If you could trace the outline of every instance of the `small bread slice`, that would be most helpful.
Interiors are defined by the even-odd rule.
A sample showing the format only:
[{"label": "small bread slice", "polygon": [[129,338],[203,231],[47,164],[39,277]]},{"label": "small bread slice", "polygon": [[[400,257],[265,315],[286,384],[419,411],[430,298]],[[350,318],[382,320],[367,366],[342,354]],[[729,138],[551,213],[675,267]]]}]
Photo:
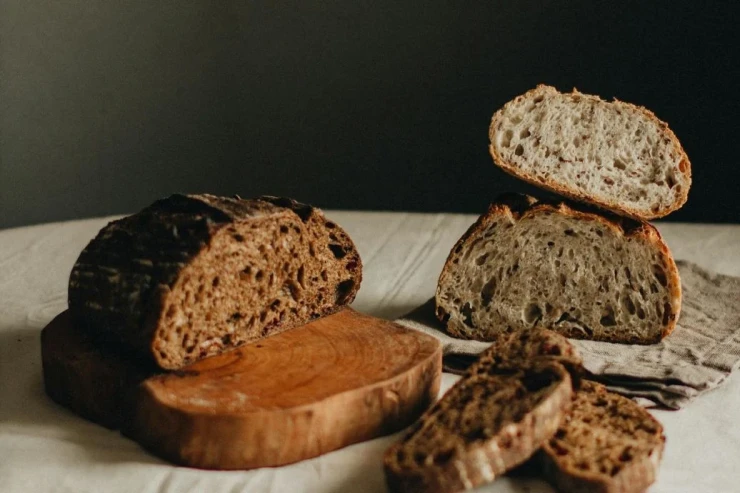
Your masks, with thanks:
[{"label": "small bread slice", "polygon": [[559,363],[570,372],[575,384],[583,371],[581,356],[575,347],[563,336],[551,330],[539,328],[528,330],[522,330],[499,334],[493,339],[490,347],[480,355],[476,361],[466,370],[465,375],[471,375],[481,373],[489,373],[492,367],[501,368],[520,368],[547,362]]},{"label": "small bread slice", "polygon": [[601,384],[583,380],[580,390],[576,394],[571,413],[564,419],[554,437],[545,444],[538,456],[541,461],[546,478],[560,491],[572,493],[623,493],[644,491],[655,481],[665,442],[662,426],[644,409],[631,400],[609,392]]},{"label": "small bread slice", "polygon": [[155,202],[138,213],[110,223],[86,246],[72,269],[69,284],[69,307],[76,324],[103,344],[111,344],[155,363],[162,369],[178,369],[199,360],[252,341],[303,325],[316,318],[334,313],[352,302],[361,283],[362,267],[359,253],[349,236],[318,209],[292,200],[268,196],[250,200],[209,195],[176,195]]},{"label": "small bread slice", "polygon": [[385,454],[384,462],[387,484],[391,492],[450,492],[473,488],[491,481],[531,457],[540,446],[554,434],[561,419],[569,408],[573,393],[572,378],[561,362],[580,366],[580,356],[564,338],[548,330],[537,330],[525,333],[501,334],[494,343],[465,374],[410,430],[402,441],[392,446]]},{"label": "small bread slice", "polygon": [[648,344],[658,342],[674,329],[680,311],[681,289],[678,270],[666,244],[653,226],[615,216],[607,216],[574,204],[541,201],[524,195],[510,195],[499,199],[474,223],[453,248],[440,275],[436,295],[436,315],[445,325],[446,331],[454,337],[490,341],[502,332],[540,327],[551,329],[567,337],[623,343]]},{"label": "small bread slice", "polygon": [[622,215],[644,220],[662,217],[678,209],[686,202],[691,182],[691,167],[687,156],[673,132],[649,110],[620,101],[606,102],[598,97],[577,92],[561,93],[552,87],[542,85],[512,100],[494,114],[490,127],[490,152],[496,164],[508,173],[534,185],[574,199],[587,202]]}]

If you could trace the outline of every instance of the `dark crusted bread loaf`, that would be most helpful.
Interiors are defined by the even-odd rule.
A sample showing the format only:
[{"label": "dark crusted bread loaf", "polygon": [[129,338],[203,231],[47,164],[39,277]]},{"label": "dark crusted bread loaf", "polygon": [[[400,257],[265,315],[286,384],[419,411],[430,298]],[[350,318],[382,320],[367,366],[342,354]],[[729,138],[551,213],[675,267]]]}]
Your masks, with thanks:
[{"label": "dark crusted bread loaf", "polygon": [[72,270],[69,285],[69,308],[75,322],[103,343],[115,343],[123,349],[150,359],[163,369],[176,369],[203,358],[251,341],[306,323],[315,318],[332,313],[353,300],[360,285],[362,268],[359,255],[349,236],[318,209],[287,199],[268,197],[252,200],[204,195],[174,195],[158,201],[136,214],[108,224],[84,249]]},{"label": "dark crusted bread loaf", "polygon": [[614,342],[647,344],[657,342],[670,333],[675,326],[680,311],[681,291],[678,270],[667,246],[656,229],[649,224],[603,214],[573,204],[540,201],[523,195],[512,195],[497,200],[471,227],[454,246],[441,273],[436,293],[436,314],[451,335],[467,339],[490,340],[499,332],[537,327],[549,328],[568,337]]},{"label": "dark crusted bread loaf", "polygon": [[552,87],[542,85],[516,98],[494,114],[490,127],[490,152],[496,164],[510,174],[538,186],[574,199],[588,202],[620,214],[643,220],[662,217],[679,208],[686,202],[691,182],[691,170],[689,160],[673,132],[650,111],[621,101],[607,102],[596,96],[577,93],[562,94]]},{"label": "dark crusted bread loaf", "polygon": [[385,454],[384,464],[388,488],[395,492],[450,492],[473,488],[489,482],[529,458],[554,433],[570,404],[573,391],[571,376],[565,367],[580,368],[580,356],[565,338],[547,330],[535,330],[524,333],[501,334],[439,402],[427,411],[400,442],[392,446]]},{"label": "dark crusted bread loaf", "polygon": [[602,385],[584,380],[580,389],[576,394],[571,412],[562,422],[554,437],[544,445],[538,457],[542,462],[546,476],[551,483],[562,492],[577,493],[623,493],[644,491],[655,481],[665,442],[662,426],[644,409],[631,400],[609,392]]}]

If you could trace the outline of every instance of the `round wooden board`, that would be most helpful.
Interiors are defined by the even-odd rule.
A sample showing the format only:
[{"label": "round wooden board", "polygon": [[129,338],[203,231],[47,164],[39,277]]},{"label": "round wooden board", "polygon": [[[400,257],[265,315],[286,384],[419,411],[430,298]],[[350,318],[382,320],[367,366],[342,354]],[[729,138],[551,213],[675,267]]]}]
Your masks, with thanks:
[{"label": "round wooden board", "polygon": [[[350,444],[398,431],[413,422],[436,398],[441,378],[442,349],[437,339],[347,308],[333,315],[197,363],[179,371],[141,376],[140,364],[97,347],[74,330],[66,313],[56,318],[42,333],[42,355],[47,392],[53,399],[86,417],[110,426],[122,426],[123,432],[159,456],[186,466],[213,469],[245,469],[283,465],[316,456]],[[111,416],[108,410],[118,410],[118,416]],[[108,392],[93,391],[102,387]]]}]

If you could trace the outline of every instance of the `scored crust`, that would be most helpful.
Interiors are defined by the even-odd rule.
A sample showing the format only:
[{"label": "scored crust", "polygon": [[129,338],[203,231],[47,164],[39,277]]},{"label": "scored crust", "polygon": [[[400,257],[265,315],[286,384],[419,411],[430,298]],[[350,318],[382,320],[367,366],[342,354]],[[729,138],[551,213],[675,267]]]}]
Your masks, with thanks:
[{"label": "scored crust", "polygon": [[554,437],[543,446],[538,456],[546,478],[561,491],[575,493],[626,493],[645,490],[655,481],[665,442],[662,425],[644,409],[629,399],[607,391],[605,387],[595,382],[583,381],[581,388],[575,395],[572,411],[562,422]]},{"label": "scored crust", "polygon": [[[668,289],[670,311],[666,309],[667,319],[661,329],[659,337],[648,340],[612,340],[608,338],[598,339],[614,342],[653,343],[671,333],[674,329],[680,313],[681,299],[681,286],[678,270],[667,246],[657,229],[650,224],[595,210],[563,201],[539,200],[533,197],[519,194],[505,194],[492,203],[487,211],[465,232],[452,249],[440,274],[435,298],[437,318],[444,324],[447,331],[455,337],[470,339],[488,339],[479,331],[472,327],[464,326],[451,316],[452,311],[460,311],[463,307],[455,305],[453,300],[445,300],[443,294],[452,283],[459,262],[458,258],[465,253],[471,244],[482,238],[483,234],[494,223],[502,219],[512,224],[535,214],[557,214],[572,218],[593,222],[609,229],[624,238],[625,242],[635,239],[642,240],[658,252],[665,271],[665,281]],[[495,327],[490,332],[510,330],[512,327]],[[585,337],[576,333],[564,333],[569,337]]]},{"label": "scored crust", "polygon": [[532,97],[560,94],[555,88],[541,84],[535,88],[519,96],[507,103],[493,115],[489,129],[489,137],[490,141],[489,150],[495,164],[507,173],[532,185],[548,190],[574,200],[584,202],[638,220],[647,220],[663,217],[682,207],[688,199],[688,194],[691,182],[691,165],[687,155],[676,136],[666,123],[659,119],[648,109],[615,99],[613,103],[609,103],[594,95],[583,94],[574,89],[571,94],[606,104],[617,104],[623,107],[640,113],[659,126],[664,135],[681,155],[681,159],[678,167],[688,185],[682,188],[680,195],[669,206],[659,210],[646,212],[626,205],[617,199],[611,200],[597,199],[580,189],[576,186],[560,183],[552,179],[543,179],[521,169],[515,164],[504,158],[494,144],[494,137],[501,124],[503,116],[510,107]]}]

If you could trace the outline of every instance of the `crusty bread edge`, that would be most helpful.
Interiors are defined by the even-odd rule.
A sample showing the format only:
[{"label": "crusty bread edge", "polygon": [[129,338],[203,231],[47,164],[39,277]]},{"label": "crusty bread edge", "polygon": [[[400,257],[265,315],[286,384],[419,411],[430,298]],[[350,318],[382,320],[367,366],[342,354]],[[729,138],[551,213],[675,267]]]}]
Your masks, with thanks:
[{"label": "crusty bread edge", "polygon": [[[574,200],[586,202],[592,205],[638,220],[649,220],[663,217],[680,208],[686,203],[691,183],[691,165],[687,155],[675,134],[669,127],[667,123],[657,118],[655,114],[646,108],[615,99],[614,101],[627,106],[641,113],[658,125],[669,138],[682,157],[678,171],[683,173],[688,180],[688,186],[683,189],[681,195],[671,204],[667,208],[654,212],[645,213],[639,210],[626,206],[618,201],[606,201],[596,200],[574,187],[562,186],[552,180],[541,180],[530,173],[522,171],[514,164],[504,159],[493,144],[496,128],[504,112],[509,106],[543,90],[558,90],[550,86],[540,84],[535,88],[519,96],[506,104],[493,115],[489,129],[489,151],[496,165],[507,173],[530,184],[570,198]],[[594,98],[599,101],[606,102],[596,95],[586,95],[582,96]],[[575,88],[571,94],[580,94]],[[681,171],[682,164],[685,170]]]},{"label": "crusty bread edge", "polygon": [[626,237],[642,238],[659,249],[666,268],[666,277],[670,292],[671,311],[673,315],[666,326],[662,328],[661,339],[667,336],[674,330],[680,315],[682,291],[678,269],[668,246],[657,229],[647,222],[628,219],[617,215],[594,211],[582,206],[562,201],[539,200],[528,195],[512,194],[505,194],[490,205],[486,213],[482,214],[455,244],[449,254],[440,274],[435,295],[435,312],[438,318],[444,325],[446,331],[455,337],[468,338],[465,334],[450,329],[447,324],[446,313],[440,305],[441,287],[452,269],[454,259],[464,249],[471,238],[484,231],[494,218],[499,215],[509,217],[513,221],[518,221],[524,217],[540,212],[556,213],[580,219],[595,221]]}]

